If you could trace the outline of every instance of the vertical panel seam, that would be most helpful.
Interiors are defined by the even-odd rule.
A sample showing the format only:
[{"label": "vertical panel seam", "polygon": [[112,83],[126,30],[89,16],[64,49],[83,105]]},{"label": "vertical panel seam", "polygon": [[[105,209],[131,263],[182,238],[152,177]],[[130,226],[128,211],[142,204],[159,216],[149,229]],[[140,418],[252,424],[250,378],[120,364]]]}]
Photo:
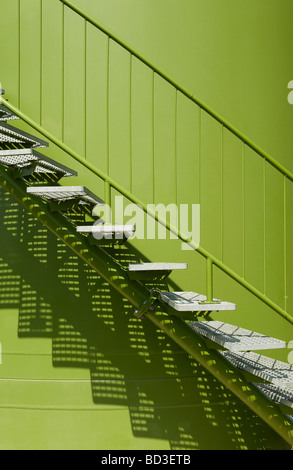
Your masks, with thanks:
[{"label": "vertical panel seam", "polygon": [[87,20],[85,20],[84,42],[84,94],[84,158],[87,159]]},{"label": "vertical panel seam", "polygon": [[129,69],[129,83],[130,81],[129,88],[129,184],[130,192],[132,193],[133,184],[132,179],[133,168],[132,155],[132,55],[130,52]]},{"label": "vertical panel seam", "polygon": [[174,154],[175,174],[175,203],[177,206],[178,202],[178,179],[177,170],[178,172],[177,163],[177,126],[178,100],[178,92],[176,88],[175,89],[175,120],[174,127],[175,125],[174,134]]},{"label": "vertical panel seam", "polygon": [[287,199],[286,182],[286,178],[285,174],[283,178],[284,184],[284,310],[287,311],[287,204],[286,197]]}]

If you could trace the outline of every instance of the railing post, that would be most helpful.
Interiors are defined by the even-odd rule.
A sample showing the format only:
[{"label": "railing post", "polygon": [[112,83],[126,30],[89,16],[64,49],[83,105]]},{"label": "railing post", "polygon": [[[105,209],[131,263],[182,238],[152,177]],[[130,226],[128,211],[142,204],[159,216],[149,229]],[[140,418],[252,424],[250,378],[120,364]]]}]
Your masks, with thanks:
[{"label": "railing post", "polygon": [[213,302],[213,263],[211,259],[212,258],[207,257],[206,262],[206,290],[207,302]]},{"label": "railing post", "polygon": [[105,223],[110,224],[112,223],[111,210],[111,190],[112,188],[110,182],[107,180],[105,180],[104,185],[104,196],[105,208],[104,217]]}]

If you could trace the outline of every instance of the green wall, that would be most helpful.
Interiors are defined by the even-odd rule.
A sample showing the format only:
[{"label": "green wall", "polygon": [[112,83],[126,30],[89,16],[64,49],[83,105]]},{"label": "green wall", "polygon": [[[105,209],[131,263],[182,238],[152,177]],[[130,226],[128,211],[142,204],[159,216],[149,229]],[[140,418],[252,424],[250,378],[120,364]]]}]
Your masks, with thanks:
[{"label": "green wall", "polygon": [[288,104],[288,82],[293,79],[292,40],[292,2],[288,0],[250,0],[243,2],[232,0],[148,0],[110,0],[76,0],[75,4],[84,9],[117,34],[192,93],[206,103],[289,169],[293,171],[292,144],[293,107]]},{"label": "green wall", "polygon": [[[27,215],[2,192],[1,312],[0,319],[4,362],[0,367],[3,388],[0,409],[4,424],[0,432],[0,448],[98,448],[143,449],[283,448],[284,443],[224,388],[161,334],[132,316],[132,308]],[[145,202],[201,203],[201,245],[292,314],[292,252],[290,244],[293,228],[290,216],[293,204],[292,184],[206,114],[119,46],[62,6],[58,0],[1,0],[3,21],[1,30],[0,79],[10,101],[25,113]],[[291,109],[279,79],[288,81],[286,67],[272,67],[270,76],[262,88],[264,70],[261,64],[271,64],[272,48],[263,40],[284,11],[266,8],[266,21],[256,23],[256,18],[262,19],[263,2],[255,2],[242,9],[224,2],[169,2],[167,11],[165,2],[76,2],[215,109],[289,167],[288,154],[290,135],[283,131],[289,124]],[[293,335],[292,327],[271,310],[214,267],[215,296],[237,303],[237,312],[217,314],[213,317],[290,341]],[[188,262],[190,270],[173,275],[169,288],[206,293],[205,261],[198,253],[183,251],[176,240],[138,241],[130,247],[114,252],[122,263],[139,260]],[[78,170],[80,177],[63,182],[84,184],[103,198],[103,183],[51,144],[44,153]],[[286,102],[277,104],[276,94],[269,93],[273,82]],[[286,361],[287,350],[268,353]],[[286,28],[282,24],[283,38],[273,29],[281,44],[286,42]],[[231,39],[237,30],[241,55]],[[265,48],[249,46],[248,36],[253,44],[264,43]],[[275,102],[274,108],[268,105],[268,97]],[[283,61],[275,47],[276,58]],[[253,81],[252,68],[257,79]]]}]

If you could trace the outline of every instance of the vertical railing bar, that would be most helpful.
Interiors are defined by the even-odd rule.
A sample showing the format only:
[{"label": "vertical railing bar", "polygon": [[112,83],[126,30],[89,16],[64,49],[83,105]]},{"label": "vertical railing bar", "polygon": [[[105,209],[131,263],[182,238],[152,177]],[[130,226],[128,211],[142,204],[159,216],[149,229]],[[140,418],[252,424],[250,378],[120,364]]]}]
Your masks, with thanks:
[{"label": "vertical railing bar", "polygon": [[86,87],[87,79],[87,20],[85,20],[84,42],[84,158],[87,159],[87,85]]},{"label": "vertical railing bar", "polygon": [[18,0],[18,53],[19,51],[18,60],[18,107],[21,108],[20,104],[21,96],[21,13],[20,0]]},{"label": "vertical railing bar", "polygon": [[284,310],[287,311],[287,189],[286,185],[287,179],[285,175],[283,176],[284,186]]},{"label": "vertical railing bar", "polygon": [[202,110],[200,106],[198,108],[199,117],[198,115],[198,204],[200,204],[201,196],[201,128]]},{"label": "vertical railing bar", "polygon": [[107,76],[106,97],[106,110],[107,130],[107,143],[106,141],[107,148],[107,152],[106,172],[109,177],[110,165],[110,161],[109,163],[110,157],[110,132],[109,111],[109,94],[110,66],[110,38],[111,37],[107,36]]},{"label": "vertical railing bar", "polygon": [[221,189],[220,208],[220,233],[221,241],[220,239],[221,245],[220,243],[221,249],[221,260],[223,263],[224,251],[224,220],[223,222],[224,214],[224,194],[223,196],[224,190],[224,168],[223,170],[224,162],[224,127],[225,126],[221,125],[221,140],[220,159],[221,163],[220,184]]},{"label": "vertical railing bar", "polygon": [[129,150],[130,154],[129,167],[129,184],[131,194],[132,192],[132,174],[133,170],[132,153],[132,55],[130,52],[130,61],[129,68],[130,66],[129,75],[129,80],[130,84],[129,89]]},{"label": "vertical railing bar", "polygon": [[105,215],[105,222],[107,223],[111,223],[110,213],[111,203],[111,192],[112,188],[110,182],[107,180],[105,180],[104,186],[105,212],[104,217]]},{"label": "vertical railing bar", "polygon": [[174,139],[174,152],[175,172],[175,203],[177,206],[178,202],[178,175],[177,171],[178,173],[177,150],[177,123],[178,103],[178,92],[176,88],[175,89],[175,120]]},{"label": "vertical railing bar", "polygon": [[153,70],[152,75],[152,174],[153,184],[152,188],[153,194],[153,204],[155,204],[155,73]]}]

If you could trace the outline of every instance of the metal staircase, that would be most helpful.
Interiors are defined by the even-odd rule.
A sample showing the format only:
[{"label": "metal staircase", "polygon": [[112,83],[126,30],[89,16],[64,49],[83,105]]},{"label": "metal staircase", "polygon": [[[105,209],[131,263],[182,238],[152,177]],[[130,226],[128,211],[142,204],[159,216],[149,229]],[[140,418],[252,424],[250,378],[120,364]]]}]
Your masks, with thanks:
[{"label": "metal staircase", "polygon": [[192,292],[163,292],[156,289],[150,290],[147,286],[147,281],[165,279],[173,270],[189,268],[185,263],[147,263],[129,264],[127,271],[107,253],[107,244],[123,243],[135,233],[135,225],[106,225],[100,218],[90,225],[76,226],[70,219],[70,211],[84,211],[90,215],[95,205],[103,205],[103,201],[84,186],[62,186],[57,183],[62,177],[77,176],[76,172],[39,153],[36,149],[49,146],[45,142],[5,123],[18,118],[1,104],[0,112],[0,184],[76,253],[115,287],[118,292],[131,301],[135,308],[134,314],[140,318],[146,317],[158,326],[229,388],[289,443],[293,446],[293,417],[290,410],[293,406],[293,366],[256,353],[251,351],[287,348],[284,341],[218,321],[201,320],[211,312],[215,311],[236,310],[236,304],[216,299],[207,302],[207,296]]}]

